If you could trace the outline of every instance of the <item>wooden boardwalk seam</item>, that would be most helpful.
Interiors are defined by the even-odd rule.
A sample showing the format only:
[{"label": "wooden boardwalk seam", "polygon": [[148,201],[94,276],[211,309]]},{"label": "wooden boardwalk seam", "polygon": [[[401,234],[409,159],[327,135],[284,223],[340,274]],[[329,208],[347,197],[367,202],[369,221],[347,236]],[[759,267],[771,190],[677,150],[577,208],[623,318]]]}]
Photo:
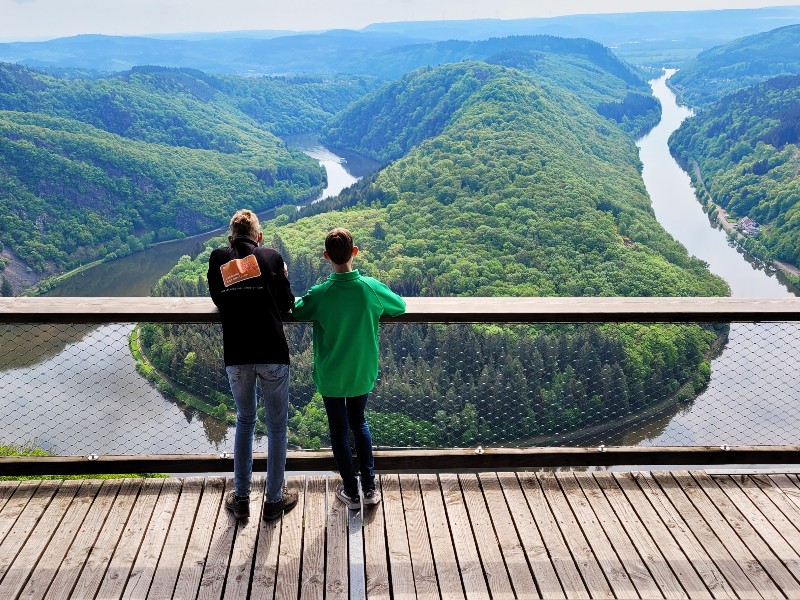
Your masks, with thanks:
[{"label": "wooden boardwalk seam", "polygon": [[289,485],[300,493],[299,506],[281,519],[267,523],[261,519],[264,477],[254,477],[250,519],[238,523],[223,507],[233,480],[220,477],[152,479],[0,482],[0,599],[253,599],[265,600],[338,599],[614,598],[800,598],[800,480],[794,474],[733,474],[681,471],[667,472],[552,471],[548,472],[380,475],[383,502],[363,512],[349,510],[334,497],[337,476],[289,477]]}]

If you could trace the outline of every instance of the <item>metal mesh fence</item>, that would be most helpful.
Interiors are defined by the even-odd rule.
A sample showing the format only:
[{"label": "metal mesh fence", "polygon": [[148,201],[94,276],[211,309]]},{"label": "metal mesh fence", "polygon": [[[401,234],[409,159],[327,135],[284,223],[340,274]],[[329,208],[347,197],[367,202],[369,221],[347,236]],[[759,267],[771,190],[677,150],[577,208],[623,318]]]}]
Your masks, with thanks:
[{"label": "metal mesh fence", "polygon": [[[397,324],[382,327],[381,375],[368,403],[368,417],[375,444],[380,447],[490,447],[616,445],[779,445],[800,443],[800,323],[669,324],[611,324],[589,325]],[[222,360],[221,330],[218,325],[174,324],[109,324],[99,325],[28,324],[0,326],[0,445],[17,449],[40,449],[56,455],[202,453],[232,451],[235,413]],[[286,325],[292,356],[290,396],[290,443],[298,449],[328,446],[326,415],[311,379],[310,327],[304,325]],[[264,450],[264,440],[259,438],[256,449]]]}]

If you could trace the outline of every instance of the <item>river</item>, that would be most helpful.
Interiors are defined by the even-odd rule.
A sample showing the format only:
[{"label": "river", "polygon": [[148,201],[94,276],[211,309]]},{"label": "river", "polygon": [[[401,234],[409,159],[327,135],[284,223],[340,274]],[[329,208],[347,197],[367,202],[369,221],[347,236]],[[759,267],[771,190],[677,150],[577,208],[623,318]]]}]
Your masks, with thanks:
[{"label": "river", "polygon": [[[797,444],[796,432],[800,429],[800,385],[796,373],[800,372],[800,328],[793,324],[775,323],[756,324],[732,323],[729,341],[721,355],[712,362],[712,377],[708,388],[692,403],[674,410],[613,442],[626,445],[690,445]],[[712,227],[695,196],[689,177],[670,155],[667,143],[669,137],[691,113],[690,109],[678,105],[665,80],[676,71],[670,70],[651,83],[652,91],[662,104],[662,119],[654,129],[637,142],[643,167],[643,179],[651,198],[657,219],[669,233],[686,247],[689,253],[707,262],[710,270],[727,281],[734,297],[788,297],[796,294],[785,279],[730,243],[725,232]]]}]

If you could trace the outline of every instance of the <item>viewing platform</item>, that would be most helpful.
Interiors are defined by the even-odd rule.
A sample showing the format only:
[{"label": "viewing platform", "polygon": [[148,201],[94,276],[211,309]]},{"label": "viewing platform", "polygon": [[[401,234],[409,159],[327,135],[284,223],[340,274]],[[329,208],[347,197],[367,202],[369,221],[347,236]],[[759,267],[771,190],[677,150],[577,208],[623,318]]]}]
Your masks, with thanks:
[{"label": "viewing platform", "polygon": [[[800,437],[800,402],[796,374],[800,365],[800,299],[662,298],[409,298],[407,315],[387,322],[472,330],[473,324],[507,324],[517,332],[533,331],[530,344],[511,357],[507,347],[493,347],[495,366],[518,360],[512,384],[478,380],[488,353],[464,354],[459,336],[425,350],[452,360],[458,369],[432,372],[408,349],[408,397],[379,396],[414,423],[442,423],[426,413],[431,397],[415,391],[433,377],[446,384],[476,374],[467,399],[453,396],[453,402],[485,404],[472,447],[378,447],[375,460],[384,502],[361,511],[350,511],[332,495],[337,482],[329,450],[292,449],[288,456],[289,485],[301,492],[298,508],[270,524],[260,519],[265,456],[257,452],[250,520],[239,523],[223,508],[223,497],[232,487],[229,423],[185,407],[134,368],[133,323],[206,324],[200,334],[218,326],[219,315],[208,298],[0,298],[2,443],[24,448],[41,444],[51,456],[0,456],[0,476],[87,474],[87,480],[0,481],[0,599],[199,598],[800,598]],[[586,411],[577,426],[598,441],[586,442],[553,420],[534,437],[496,437],[490,423],[536,424],[535,413],[516,410],[527,401],[532,412],[551,405],[560,374],[583,368],[579,384],[602,378],[598,362],[579,365],[566,338],[595,323],[582,341],[608,345],[597,332],[623,324],[698,324],[720,343],[705,356],[713,376],[705,389],[691,388],[695,367],[662,371],[674,391],[651,398],[641,389],[612,412],[596,399],[574,407],[564,392],[565,418]],[[670,338],[643,327],[622,330],[638,333],[657,363],[672,350]],[[544,395],[530,403],[542,370],[522,352],[541,352],[556,375],[543,386]],[[94,474],[171,473],[181,477],[92,480]],[[504,327],[477,329],[490,338]],[[213,398],[215,386],[195,388]]]},{"label": "viewing platform", "polygon": [[274,522],[260,519],[262,477],[255,480],[250,519],[239,523],[223,508],[223,496],[233,486],[230,477],[0,482],[0,597],[5,600],[77,598],[285,599],[340,598],[795,598],[800,595],[800,482],[794,474],[725,474],[700,471],[651,472],[563,471],[545,472],[380,475],[383,503],[353,512],[332,496],[337,476],[289,477],[289,485],[301,492],[298,507]]}]

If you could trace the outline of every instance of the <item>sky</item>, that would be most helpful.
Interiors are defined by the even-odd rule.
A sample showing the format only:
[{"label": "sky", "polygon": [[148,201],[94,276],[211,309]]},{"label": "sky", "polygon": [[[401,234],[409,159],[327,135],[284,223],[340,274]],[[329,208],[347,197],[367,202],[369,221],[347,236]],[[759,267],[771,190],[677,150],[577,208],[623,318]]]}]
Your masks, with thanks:
[{"label": "sky", "polygon": [[339,28],[358,29],[372,23],[397,21],[452,20],[487,18],[509,19],[556,16],[570,14],[633,12],[660,10],[689,10],[762,7],[800,4],[799,0],[480,0],[157,0],[0,0],[0,41],[47,39],[87,33],[114,35],[140,35],[164,33],[258,30],[319,30]]}]

